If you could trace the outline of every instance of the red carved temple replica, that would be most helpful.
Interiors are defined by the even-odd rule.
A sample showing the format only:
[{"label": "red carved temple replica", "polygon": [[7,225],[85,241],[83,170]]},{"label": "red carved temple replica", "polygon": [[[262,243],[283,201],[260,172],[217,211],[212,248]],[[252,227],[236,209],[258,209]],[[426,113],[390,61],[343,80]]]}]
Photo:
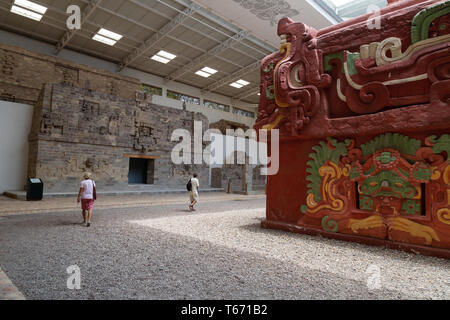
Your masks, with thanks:
[{"label": "red carved temple replica", "polygon": [[450,1],[391,0],[389,6],[381,10],[378,17],[369,14],[318,31],[301,23],[295,23],[287,17],[279,21],[278,34],[281,39],[281,51],[264,58],[261,68],[261,96],[255,129],[280,130],[279,170],[276,175],[268,176],[266,218],[262,223],[263,227],[311,234],[417,252],[424,254],[450,258]]}]

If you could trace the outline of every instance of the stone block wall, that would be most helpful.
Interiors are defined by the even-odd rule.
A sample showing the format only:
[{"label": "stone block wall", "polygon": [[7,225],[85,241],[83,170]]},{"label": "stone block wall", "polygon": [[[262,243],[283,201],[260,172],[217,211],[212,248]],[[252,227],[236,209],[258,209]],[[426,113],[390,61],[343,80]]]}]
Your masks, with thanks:
[{"label": "stone block wall", "polygon": [[245,192],[247,187],[248,191],[264,190],[266,183],[266,176],[262,175],[260,170],[263,166],[249,164],[249,157],[241,152],[235,151],[234,154],[234,162],[229,164],[225,164],[214,174],[218,176],[220,171],[222,181],[221,182],[222,187],[226,190],[228,189],[228,183],[230,183],[230,192]]},{"label": "stone block wall", "polygon": [[51,83],[64,83],[76,86],[85,87],[99,92],[123,97],[129,99],[133,99],[140,86],[140,81],[133,78],[118,75],[94,68],[56,58],[49,56],[28,51],[21,48],[4,44],[0,44],[0,99],[4,100],[34,104],[37,100],[44,84]]},{"label": "stone block wall", "polygon": [[120,190],[128,188],[129,157],[155,157],[153,184],[168,187],[184,187],[191,173],[198,172],[201,185],[207,186],[209,173],[207,165],[174,165],[170,159],[172,148],[179,142],[171,142],[171,136],[174,129],[183,128],[193,133],[194,121],[202,121],[203,131],[208,128],[208,119],[201,114],[141,102],[89,89],[76,87],[66,84],[47,84],[42,91],[38,102],[35,107],[30,138],[29,176],[43,179],[46,192],[72,191],[77,188],[83,172],[87,170],[93,173],[97,184],[104,190]]}]

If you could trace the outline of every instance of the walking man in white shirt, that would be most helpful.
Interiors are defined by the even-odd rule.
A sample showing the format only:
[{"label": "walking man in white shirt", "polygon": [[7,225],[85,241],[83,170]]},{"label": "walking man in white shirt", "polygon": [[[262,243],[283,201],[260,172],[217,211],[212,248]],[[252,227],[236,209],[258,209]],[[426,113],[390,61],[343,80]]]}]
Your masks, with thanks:
[{"label": "walking man in white shirt", "polygon": [[199,195],[198,196],[199,181],[197,178],[197,174],[195,173],[194,172],[193,177],[190,181],[191,185],[190,196],[190,203],[189,208],[191,211],[195,211],[194,206],[198,201]]}]

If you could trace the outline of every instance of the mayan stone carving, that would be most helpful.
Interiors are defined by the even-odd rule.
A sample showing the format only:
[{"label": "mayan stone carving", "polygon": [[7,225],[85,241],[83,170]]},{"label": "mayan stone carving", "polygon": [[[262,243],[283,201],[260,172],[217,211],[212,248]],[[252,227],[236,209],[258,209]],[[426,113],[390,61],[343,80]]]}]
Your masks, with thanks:
[{"label": "mayan stone carving", "polygon": [[42,115],[42,117],[40,129],[40,133],[48,135],[55,134],[64,134],[64,121],[61,114],[55,113],[51,113],[47,112]]},{"label": "mayan stone carving", "polygon": [[390,1],[391,5],[381,10],[382,32],[368,28],[363,16],[323,30],[317,30],[286,18],[279,20],[278,33],[281,39],[280,51],[264,58],[261,69],[261,97],[255,129],[280,130],[280,168],[278,174],[268,177],[267,196],[267,216],[262,226],[322,235],[330,237],[417,251],[426,254],[450,257],[450,75],[450,27],[450,1],[425,1],[403,2]]},{"label": "mayan stone carving", "polygon": [[56,71],[62,78],[62,83],[73,86],[77,84],[78,82],[79,74],[78,76],[78,71],[77,69],[69,68],[65,66],[60,65],[56,65]]},{"label": "mayan stone carving", "polygon": [[17,65],[14,55],[5,52],[1,58],[1,68],[2,74],[6,77],[10,78],[14,78]]},{"label": "mayan stone carving", "polygon": [[283,17],[293,17],[298,15],[299,11],[291,7],[291,6],[287,1],[279,0],[232,0],[235,2],[239,3],[243,8],[247,9],[256,16],[260,19],[269,21],[272,26],[275,25],[278,20]]}]

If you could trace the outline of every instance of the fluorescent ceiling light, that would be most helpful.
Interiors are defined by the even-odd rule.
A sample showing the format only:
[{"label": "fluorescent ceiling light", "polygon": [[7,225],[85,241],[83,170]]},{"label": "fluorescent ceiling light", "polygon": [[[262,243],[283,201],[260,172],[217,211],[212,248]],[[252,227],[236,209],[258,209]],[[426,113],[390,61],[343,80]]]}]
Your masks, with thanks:
[{"label": "fluorescent ceiling light", "polygon": [[119,41],[123,36],[114,32],[110,31],[106,29],[102,28],[96,33],[98,34],[109,38],[114,40]]},{"label": "fluorescent ceiling light", "polygon": [[212,75],[213,74],[217,73],[218,71],[214,69],[207,67],[205,67],[202,69],[201,70]]},{"label": "fluorescent ceiling light", "polygon": [[167,59],[157,55],[153,55],[155,56],[151,57],[151,59],[162,63],[166,64],[172,60]]},{"label": "fluorescent ceiling light", "polygon": [[218,72],[217,70],[208,67],[204,67],[204,68],[196,72],[195,74],[199,75],[203,77],[207,78],[214,74]]},{"label": "fluorescent ceiling light", "polygon": [[251,82],[249,82],[241,79],[237,81],[230,84],[230,86],[237,88],[241,88],[249,84]]},{"label": "fluorescent ceiling light", "polygon": [[27,0],[15,0],[14,3],[14,5],[21,6],[19,7],[25,8],[40,14],[43,15],[44,15],[47,10],[47,8],[43,6],[32,2]]},{"label": "fluorescent ceiling light", "polygon": [[26,9],[13,5],[11,8],[10,12],[26,17],[34,20],[39,21],[42,19],[43,15],[42,15]]},{"label": "fluorescent ceiling light", "polygon": [[114,46],[115,45],[117,41],[111,39],[100,35],[98,34],[96,34],[92,39],[106,44],[112,46]]},{"label": "fluorescent ceiling light", "polygon": [[211,76],[211,74],[200,70],[194,73],[196,74],[203,77],[207,78]]},{"label": "fluorescent ceiling light", "polygon": [[103,28],[101,28],[93,37],[92,39],[106,44],[112,46],[114,46],[123,36],[114,32],[108,30]]},{"label": "fluorescent ceiling light", "polygon": [[169,60],[169,61],[174,59],[175,57],[176,59],[176,55],[170,53],[162,50],[158,52],[157,55],[165,58]]},{"label": "fluorescent ceiling light", "polygon": [[244,86],[235,82],[232,83],[229,85],[236,88],[241,88]]},{"label": "fluorescent ceiling light", "polygon": [[250,83],[244,80],[239,80],[237,81],[236,82],[236,83],[241,84],[243,86],[245,86],[249,84]]},{"label": "fluorescent ceiling light", "polygon": [[150,58],[153,60],[166,64],[175,58],[176,58],[176,55],[170,53],[162,50],[157,53],[157,54]]}]

